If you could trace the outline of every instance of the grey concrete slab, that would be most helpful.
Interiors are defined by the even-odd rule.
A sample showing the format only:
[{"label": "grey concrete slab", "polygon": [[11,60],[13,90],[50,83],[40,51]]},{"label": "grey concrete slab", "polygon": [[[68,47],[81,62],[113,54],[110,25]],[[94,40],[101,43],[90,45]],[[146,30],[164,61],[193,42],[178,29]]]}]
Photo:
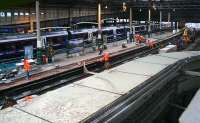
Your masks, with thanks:
[{"label": "grey concrete slab", "polygon": [[142,58],[129,62],[118,67],[116,67],[116,70],[119,71],[132,74],[134,75],[134,74],[142,76],[152,76],[156,74],[162,70],[166,67],[166,65],[154,63],[153,61],[152,63],[150,62],[151,58],[150,56],[148,59],[144,59]]},{"label": "grey concrete slab", "polygon": [[196,51],[198,52],[194,51],[183,51],[185,52],[181,52],[181,56],[180,53],[180,52],[165,53],[158,54],[158,56],[162,56],[165,57],[178,59],[178,60],[193,56],[200,55],[200,52]]},{"label": "grey concrete slab", "polygon": [[106,105],[112,102],[120,96],[120,95],[115,94],[103,91],[101,91],[85,87],[83,87],[71,84],[71,85],[66,86],[53,91],[47,93],[40,96],[35,99],[30,103],[22,107],[19,106],[18,108],[22,109],[28,112],[43,118],[47,119],[52,122],[57,123],[76,123],[84,119],[93,113],[94,113]]},{"label": "grey concrete slab", "polygon": [[172,58],[168,58],[168,56],[161,55],[163,56],[155,55],[149,55],[149,56],[137,59],[135,60],[137,61],[146,63],[155,64],[162,65],[166,65],[166,66],[174,63],[178,61],[179,59]]},{"label": "grey concrete slab", "polygon": [[124,94],[128,92],[129,91],[142,83],[146,80],[150,78],[149,76],[144,76],[132,74],[130,73],[122,72],[115,70],[110,70],[93,76],[79,81],[74,84],[77,84],[94,88],[111,92],[120,94]]},{"label": "grey concrete slab", "polygon": [[26,113],[14,108],[6,108],[8,109],[1,110],[0,113],[0,123],[49,123],[46,121],[41,119],[27,113]]},{"label": "grey concrete slab", "polygon": [[169,65],[173,64],[182,58],[185,58],[191,56],[200,54],[200,52],[181,52],[177,53],[173,53],[161,54],[164,56],[153,55],[142,58],[137,59],[124,64],[114,68],[81,80],[74,83],[44,94],[40,96],[36,96],[32,101],[27,103],[19,104],[15,107],[25,111],[15,110],[8,112],[0,111],[0,123],[7,123],[7,121],[14,123],[36,122],[37,123],[44,123],[47,122],[41,119],[41,118],[45,119],[51,122],[58,123],[73,123],[78,122],[86,118],[92,114],[96,112],[103,107],[109,104],[118,98],[123,94],[127,93],[129,90],[133,89],[138,86],[142,83],[158,73],[164,69]]}]

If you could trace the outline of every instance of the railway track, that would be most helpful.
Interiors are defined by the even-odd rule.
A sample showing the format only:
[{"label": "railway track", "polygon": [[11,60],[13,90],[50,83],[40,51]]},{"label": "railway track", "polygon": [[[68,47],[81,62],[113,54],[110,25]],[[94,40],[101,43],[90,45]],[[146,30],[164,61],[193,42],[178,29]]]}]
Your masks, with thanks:
[{"label": "railway track", "polygon": [[[59,73],[47,78],[42,78],[33,82],[10,88],[4,90],[0,90],[0,105],[4,104],[5,100],[5,96],[10,98],[8,99],[17,100],[26,96],[35,94],[39,95],[50,90],[66,85],[82,78],[90,76],[89,74],[84,73],[83,66],[81,66],[74,69],[69,70],[61,73]],[[156,46],[152,49],[151,49],[147,46],[143,46],[139,48],[133,50],[131,48],[125,51],[123,51],[119,53],[115,53],[111,54],[111,67],[114,67],[139,57],[142,57],[151,54],[157,53],[160,47],[166,45],[170,42],[174,42],[174,38],[181,36],[181,32],[156,42]],[[96,60],[100,57],[90,60],[86,62],[86,67],[91,71],[95,72],[99,72],[103,70],[103,64]],[[97,61],[98,62],[91,62],[93,61]]]}]

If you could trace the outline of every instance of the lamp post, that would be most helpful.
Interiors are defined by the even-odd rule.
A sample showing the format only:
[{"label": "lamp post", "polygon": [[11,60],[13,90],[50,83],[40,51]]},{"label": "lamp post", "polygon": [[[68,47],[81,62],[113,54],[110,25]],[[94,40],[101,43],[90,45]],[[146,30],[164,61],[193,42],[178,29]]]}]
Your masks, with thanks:
[{"label": "lamp post", "polygon": [[149,7],[148,14],[148,36],[150,39],[151,27],[151,9]]},{"label": "lamp post", "polygon": [[162,11],[160,9],[160,34],[162,30]]}]

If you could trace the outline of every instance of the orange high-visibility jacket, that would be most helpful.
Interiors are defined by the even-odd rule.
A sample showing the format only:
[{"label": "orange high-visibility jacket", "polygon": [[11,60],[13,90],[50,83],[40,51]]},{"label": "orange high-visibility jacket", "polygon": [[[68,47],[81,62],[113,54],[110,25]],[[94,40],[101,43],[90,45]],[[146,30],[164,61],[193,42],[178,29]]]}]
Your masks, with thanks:
[{"label": "orange high-visibility jacket", "polygon": [[105,52],[107,53],[104,53],[103,58],[104,61],[106,62],[110,60],[110,56],[109,53]]},{"label": "orange high-visibility jacket", "polygon": [[24,68],[26,72],[29,72],[31,70],[31,66],[29,62],[26,60],[24,60]]}]

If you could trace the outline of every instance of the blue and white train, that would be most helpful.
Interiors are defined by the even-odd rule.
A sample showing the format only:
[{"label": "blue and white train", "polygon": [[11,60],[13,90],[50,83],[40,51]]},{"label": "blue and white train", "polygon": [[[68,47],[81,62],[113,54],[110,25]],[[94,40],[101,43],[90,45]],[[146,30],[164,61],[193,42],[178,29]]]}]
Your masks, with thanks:
[{"label": "blue and white train", "polygon": [[[73,46],[71,48],[71,51],[72,50],[79,46],[83,46],[85,44],[87,45],[91,43],[90,36],[91,35],[96,38],[98,30],[95,28],[91,29],[73,30],[68,29],[60,27],[52,27],[50,28],[45,28],[42,30],[47,30],[51,29],[51,31],[50,32],[42,31],[42,36],[46,43],[43,44],[46,44],[51,43],[51,46],[52,44],[54,50],[56,50],[65,49],[67,45]],[[24,47],[27,46],[33,46],[34,50],[35,53],[36,51],[36,35],[34,34],[20,34],[22,35],[10,36],[0,36],[0,60],[4,59],[8,59],[12,58],[21,57],[24,55]],[[106,35],[108,43],[115,41],[118,41],[126,38],[126,34],[123,32],[129,31],[129,27],[127,26],[121,26],[115,27],[117,26],[112,26],[110,27],[106,27],[102,28],[102,35]],[[147,25],[138,25],[140,26],[135,26],[135,32],[138,33],[143,34],[147,33]],[[154,32],[159,30],[159,24],[154,24],[156,25],[152,25],[152,31],[155,31]],[[163,24],[163,29],[167,29],[168,26],[167,26]]]}]

